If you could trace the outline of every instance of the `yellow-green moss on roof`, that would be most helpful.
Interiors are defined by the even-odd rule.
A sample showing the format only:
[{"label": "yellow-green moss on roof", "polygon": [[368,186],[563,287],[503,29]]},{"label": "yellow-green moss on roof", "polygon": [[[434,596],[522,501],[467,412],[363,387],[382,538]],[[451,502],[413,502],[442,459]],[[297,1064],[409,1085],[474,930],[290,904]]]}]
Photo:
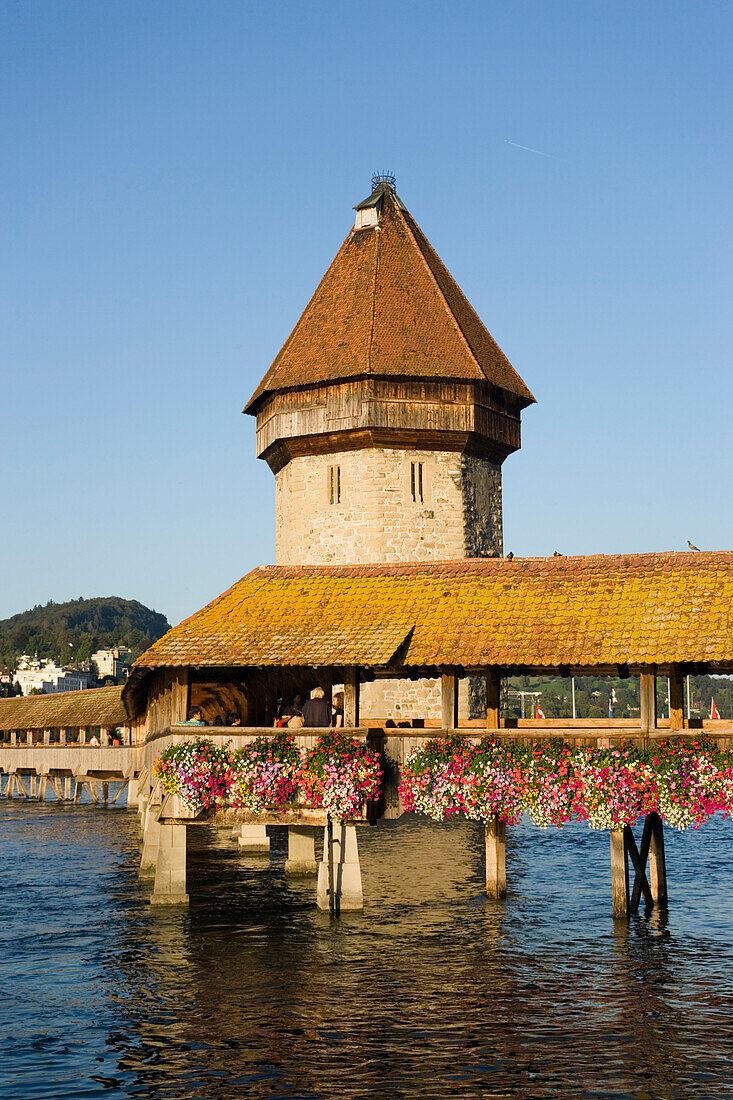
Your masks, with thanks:
[{"label": "yellow-green moss on roof", "polygon": [[0,700],[0,730],[27,729],[54,729],[96,726],[111,728],[124,725],[128,721],[121,697],[123,689],[120,685],[78,691],[10,698]]},{"label": "yellow-green moss on roof", "polygon": [[705,552],[515,559],[482,559],[426,564],[296,568],[262,567],[251,572],[216,600],[169,632],[136,661],[137,669],[184,665],[219,666],[355,665],[376,667],[497,666],[546,668],[685,663],[718,665],[733,662],[733,552]]}]

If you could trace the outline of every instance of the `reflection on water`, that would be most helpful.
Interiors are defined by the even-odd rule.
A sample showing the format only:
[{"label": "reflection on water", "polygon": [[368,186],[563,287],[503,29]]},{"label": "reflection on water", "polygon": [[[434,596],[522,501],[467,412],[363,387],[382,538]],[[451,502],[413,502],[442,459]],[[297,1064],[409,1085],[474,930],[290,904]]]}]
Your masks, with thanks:
[{"label": "reflection on water", "polygon": [[162,1098],[313,1097],[551,1097],[716,1098],[732,1095],[728,1067],[733,1050],[731,979],[733,916],[730,822],[714,821],[697,833],[668,835],[671,913],[614,924],[610,916],[608,837],[580,826],[544,833],[526,825],[511,830],[507,860],[510,895],[506,903],[487,901],[482,890],[482,833],[479,826],[459,822],[441,826],[409,818],[359,832],[367,910],[332,923],[314,908],[314,879],[285,880],[286,832],[274,834],[272,862],[244,858],[224,835],[193,830],[189,858],[190,911],[151,910],[137,876],[137,819],[121,810],[8,804],[0,807],[0,1093],[5,1100],[115,1096]]}]

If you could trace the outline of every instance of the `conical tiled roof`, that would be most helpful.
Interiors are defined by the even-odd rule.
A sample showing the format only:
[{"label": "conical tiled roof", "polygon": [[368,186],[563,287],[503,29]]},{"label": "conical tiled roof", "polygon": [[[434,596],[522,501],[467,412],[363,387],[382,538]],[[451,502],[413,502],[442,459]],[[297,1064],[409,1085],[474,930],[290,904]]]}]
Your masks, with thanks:
[{"label": "conical tiled roof", "polygon": [[244,410],[253,413],[260,398],[269,392],[364,376],[487,381],[519,396],[523,406],[534,402],[534,397],[501,351],[407,210],[389,187],[381,187],[379,224],[350,232],[282,348]]}]

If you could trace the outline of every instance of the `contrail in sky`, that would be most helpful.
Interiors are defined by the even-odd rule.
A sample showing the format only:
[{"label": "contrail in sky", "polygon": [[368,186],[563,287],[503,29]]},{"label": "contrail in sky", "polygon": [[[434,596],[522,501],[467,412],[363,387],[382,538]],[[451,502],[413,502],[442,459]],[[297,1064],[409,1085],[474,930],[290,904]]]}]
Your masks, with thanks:
[{"label": "contrail in sky", "polygon": [[512,141],[508,139],[504,139],[506,143],[523,150],[531,152],[538,155],[552,159],[562,159],[552,154],[551,154],[528,147]]}]

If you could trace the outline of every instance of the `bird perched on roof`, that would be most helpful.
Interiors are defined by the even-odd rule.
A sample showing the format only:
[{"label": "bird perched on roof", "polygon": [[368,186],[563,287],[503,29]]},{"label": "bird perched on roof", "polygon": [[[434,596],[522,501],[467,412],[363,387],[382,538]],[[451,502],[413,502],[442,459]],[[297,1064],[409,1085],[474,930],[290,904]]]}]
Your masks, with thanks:
[{"label": "bird perched on roof", "polygon": [[565,555],[557,551],[554,551],[553,553],[553,557],[560,557],[565,556]]},{"label": "bird perched on roof", "polygon": [[512,560],[514,556],[513,554],[514,553],[510,551],[506,556],[507,561],[508,560]]},{"label": "bird perched on roof", "polygon": [[700,552],[701,552],[699,547],[693,544],[688,540],[687,541],[688,546],[691,551]]}]

